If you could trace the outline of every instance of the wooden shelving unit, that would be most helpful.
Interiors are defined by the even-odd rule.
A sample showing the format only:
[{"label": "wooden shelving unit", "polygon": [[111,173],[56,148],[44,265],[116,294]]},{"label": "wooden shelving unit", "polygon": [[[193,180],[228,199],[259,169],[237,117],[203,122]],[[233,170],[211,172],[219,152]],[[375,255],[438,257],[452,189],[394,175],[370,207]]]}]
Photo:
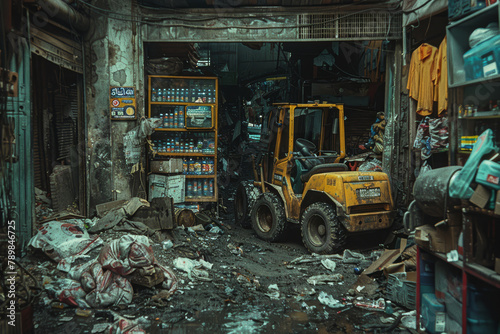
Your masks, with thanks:
[{"label": "wooden shelving unit", "polygon": [[[155,132],[150,137],[155,151],[154,160],[183,159],[183,170],[176,174],[185,174],[185,202],[194,203],[202,203],[217,202],[218,197],[217,176],[217,139],[218,127],[217,123],[218,107],[218,79],[214,77],[198,77],[150,75],[148,79],[148,116],[154,118],[160,117],[165,120],[161,127],[155,128]],[[205,165],[211,165],[211,173],[199,169],[199,165],[203,165],[204,158],[208,161]],[[157,172],[157,174],[174,175],[169,171],[167,172]],[[196,165],[198,169],[191,168],[190,162]],[[198,183],[202,183],[201,188]]]}]

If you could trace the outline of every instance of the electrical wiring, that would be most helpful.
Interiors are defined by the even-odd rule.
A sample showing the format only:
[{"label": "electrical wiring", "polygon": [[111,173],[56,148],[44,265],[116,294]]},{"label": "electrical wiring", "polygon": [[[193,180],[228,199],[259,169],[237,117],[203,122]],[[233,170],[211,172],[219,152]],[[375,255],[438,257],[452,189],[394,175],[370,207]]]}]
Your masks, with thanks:
[{"label": "electrical wiring", "polygon": [[[213,30],[227,29],[229,27],[233,29],[261,30],[278,29],[283,29],[287,28],[291,29],[307,27],[312,27],[341,20],[341,19],[365,12],[370,12],[374,11],[374,8],[366,9],[346,14],[346,15],[319,22],[304,24],[300,24],[289,26],[229,26],[225,25],[221,26],[206,26],[194,25],[183,23],[176,23],[168,24],[156,22],[160,19],[156,17],[146,17],[142,19],[136,19],[135,16],[121,14],[89,4],[81,0],[75,0],[78,2],[89,7],[89,9],[102,15],[107,14],[108,17],[112,19],[117,19],[126,21],[152,25],[160,27],[180,27],[196,29]],[[168,18],[161,18],[161,21],[169,19],[172,20],[190,21],[188,18],[172,17]],[[258,17],[256,16],[251,19],[270,20],[276,22],[278,21],[274,18],[264,16]],[[217,16],[206,20],[209,21],[214,20],[218,20],[222,17]],[[389,10],[385,7],[384,11],[389,11],[397,9],[397,6]],[[281,16],[296,16],[296,14],[284,14]],[[149,20],[154,18],[154,21]]]},{"label": "electrical wiring", "polygon": [[[182,14],[185,15],[200,15],[200,13],[194,13],[190,11],[187,11],[176,9],[158,8],[142,5],[138,6],[152,10],[153,10],[160,15],[166,12],[172,13],[176,15]],[[171,17],[162,17],[162,20],[167,19],[190,21],[194,22],[198,21],[217,20],[222,18],[227,19],[235,18],[232,16],[223,16],[218,13],[215,16],[207,18],[186,18],[177,16]],[[78,2],[87,7],[104,12],[130,18],[134,18],[137,16],[119,13],[93,5],[82,0],[75,0]],[[331,11],[325,10],[325,7],[317,8],[312,8],[308,7],[308,13],[313,12],[320,12],[323,14]],[[392,8],[382,7],[373,7],[369,10],[383,10],[394,11],[400,6],[398,5]],[[332,7],[331,12],[336,13],[340,9],[352,6],[349,4],[340,6]],[[298,14],[303,14],[303,8],[291,7],[293,8],[287,8],[288,11],[296,10]],[[273,16],[257,16],[254,18],[259,18],[273,20]],[[296,13],[284,13],[279,16],[296,16]],[[357,4],[358,6],[369,0],[360,0]],[[232,9],[237,7],[228,7]]]}]

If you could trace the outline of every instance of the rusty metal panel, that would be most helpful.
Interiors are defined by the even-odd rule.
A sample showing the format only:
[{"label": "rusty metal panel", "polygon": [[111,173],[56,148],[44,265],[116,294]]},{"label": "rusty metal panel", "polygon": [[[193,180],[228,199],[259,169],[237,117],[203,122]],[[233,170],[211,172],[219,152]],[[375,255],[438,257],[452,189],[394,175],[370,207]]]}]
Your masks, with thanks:
[{"label": "rusty metal panel", "polygon": [[193,21],[197,17],[199,20],[199,15],[183,15],[184,21],[176,21],[166,20],[158,24],[146,24],[146,31],[145,40],[150,42],[159,41],[184,41],[225,42],[258,41],[265,41],[270,42],[274,41],[297,40],[297,16],[290,16],[284,17],[276,16],[269,20],[253,18],[249,14],[244,17],[217,17],[213,20]]},{"label": "rusty metal panel", "polygon": [[[158,15],[158,21],[145,23],[145,28],[144,40],[149,42],[170,41],[238,42],[257,41],[275,42],[294,41],[330,41],[371,40],[382,39],[393,40],[402,38],[401,13],[397,13],[385,11],[361,12],[328,12],[320,14],[314,13],[292,13],[280,12],[259,14],[251,13],[233,13],[227,12],[215,13],[206,11],[207,13],[186,14],[174,19]],[[148,17],[154,17],[155,13],[148,13]]]},{"label": "rusty metal panel", "polygon": [[31,39],[31,52],[41,56],[51,62],[78,73],[83,73],[83,63],[82,48],[81,44],[67,38],[33,27],[30,29]]}]

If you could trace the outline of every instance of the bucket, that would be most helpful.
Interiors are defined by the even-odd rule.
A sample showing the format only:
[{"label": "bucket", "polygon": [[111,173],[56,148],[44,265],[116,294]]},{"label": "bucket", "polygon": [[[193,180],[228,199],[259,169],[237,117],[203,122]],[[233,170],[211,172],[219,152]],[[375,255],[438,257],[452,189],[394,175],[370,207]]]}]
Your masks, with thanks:
[{"label": "bucket", "polygon": [[201,213],[196,213],[195,215],[196,221],[196,225],[201,224],[204,226],[210,224],[212,221],[211,217],[208,216],[208,215]]},{"label": "bucket", "polygon": [[174,212],[175,220],[178,226],[191,227],[195,225],[195,214],[191,210],[183,208],[174,208]]}]

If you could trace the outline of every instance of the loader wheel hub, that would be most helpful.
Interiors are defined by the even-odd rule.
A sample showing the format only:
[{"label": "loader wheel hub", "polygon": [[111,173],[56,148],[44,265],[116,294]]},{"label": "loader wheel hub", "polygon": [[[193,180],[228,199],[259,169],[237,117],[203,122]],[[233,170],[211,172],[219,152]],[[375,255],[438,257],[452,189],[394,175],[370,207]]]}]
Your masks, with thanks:
[{"label": "loader wheel hub", "polygon": [[309,223],[309,234],[311,241],[314,245],[319,246],[323,245],[326,241],[326,228],[325,223],[321,216],[317,215],[316,215],[311,218],[311,219]]},{"label": "loader wheel hub", "polygon": [[318,234],[322,236],[324,236],[326,231],[326,229],[324,225],[319,225],[318,228]]},{"label": "loader wheel hub", "polygon": [[264,205],[259,208],[257,215],[258,219],[258,225],[260,230],[264,232],[268,232],[270,231],[272,227],[273,219],[271,211],[269,207]]}]

